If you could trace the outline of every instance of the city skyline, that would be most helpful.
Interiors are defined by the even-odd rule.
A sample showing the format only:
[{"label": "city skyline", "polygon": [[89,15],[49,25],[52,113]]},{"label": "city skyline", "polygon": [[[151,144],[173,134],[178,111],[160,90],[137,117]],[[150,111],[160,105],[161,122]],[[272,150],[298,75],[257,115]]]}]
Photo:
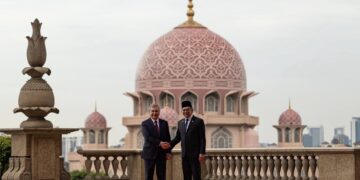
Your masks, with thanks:
[{"label": "city skyline", "polygon": [[[18,94],[28,78],[21,74],[21,70],[28,66],[26,59],[27,36],[31,35],[30,22],[37,18],[43,23],[42,34],[48,38],[46,42],[48,57],[45,66],[51,68],[53,74],[44,77],[53,89],[55,97],[55,106],[60,109],[60,114],[50,114],[47,118],[57,127],[83,127],[87,116],[94,111],[96,100],[98,105],[98,111],[106,117],[110,128],[110,145],[116,144],[126,134],[126,129],[121,124],[121,117],[132,115],[132,101],[122,93],[135,91],[135,75],[138,64],[147,47],[159,37],[186,20],[186,0],[170,2],[164,0],[127,2],[110,1],[102,2],[93,1],[31,2],[19,0],[0,2],[0,21],[2,25],[0,47],[0,64],[2,68],[0,82],[3,88],[0,92],[0,111],[2,128],[16,128],[25,119],[24,115],[11,113],[17,105]],[[245,66],[247,78],[247,89],[261,93],[250,100],[249,113],[260,118],[258,130],[261,142],[277,142],[276,132],[271,126],[277,124],[280,114],[288,108],[288,101],[290,97],[293,109],[299,113],[302,118],[302,124],[310,126],[324,126],[325,140],[330,142],[333,135],[333,128],[341,126],[345,127],[345,134],[350,135],[350,126],[351,118],[359,115],[360,99],[357,69],[360,65],[360,53],[357,49],[360,41],[360,2],[355,1],[339,2],[318,1],[286,2],[277,1],[267,2],[240,2],[233,0],[223,2],[209,0],[205,1],[194,1],[195,19],[230,42],[239,53]]]}]

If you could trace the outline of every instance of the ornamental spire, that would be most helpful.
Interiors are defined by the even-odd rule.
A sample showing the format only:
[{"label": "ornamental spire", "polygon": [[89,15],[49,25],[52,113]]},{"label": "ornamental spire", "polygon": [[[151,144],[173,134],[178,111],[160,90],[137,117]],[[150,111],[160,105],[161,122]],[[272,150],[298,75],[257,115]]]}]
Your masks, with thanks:
[{"label": "ornamental spire", "polygon": [[97,101],[95,101],[95,112],[97,112]]},{"label": "ornamental spire", "polygon": [[289,98],[289,109],[291,109],[291,98]]},{"label": "ornamental spire", "polygon": [[188,20],[175,28],[207,28],[205,27],[199,23],[195,21],[194,22],[193,16],[194,18],[195,13],[193,9],[194,6],[193,5],[192,0],[188,0],[189,2],[187,6],[188,8],[186,15],[187,13]]}]

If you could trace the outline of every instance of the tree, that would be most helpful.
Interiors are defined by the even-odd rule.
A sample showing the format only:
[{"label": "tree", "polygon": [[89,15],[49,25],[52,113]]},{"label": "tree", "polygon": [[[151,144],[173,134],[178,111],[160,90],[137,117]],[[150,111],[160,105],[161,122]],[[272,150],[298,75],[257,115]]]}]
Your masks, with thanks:
[{"label": "tree", "polygon": [[0,136],[0,178],[2,177],[3,173],[7,170],[10,156],[11,156],[11,138],[8,136]]},{"label": "tree", "polygon": [[[78,171],[80,170],[74,170],[76,171],[72,171],[70,172],[71,180],[81,180],[85,179],[86,175],[87,175],[85,171],[84,170]],[[106,174],[102,172],[101,171],[98,175],[100,179],[103,179],[105,175]],[[96,175],[97,176],[95,172],[90,172],[90,175],[91,177],[96,179]]]}]

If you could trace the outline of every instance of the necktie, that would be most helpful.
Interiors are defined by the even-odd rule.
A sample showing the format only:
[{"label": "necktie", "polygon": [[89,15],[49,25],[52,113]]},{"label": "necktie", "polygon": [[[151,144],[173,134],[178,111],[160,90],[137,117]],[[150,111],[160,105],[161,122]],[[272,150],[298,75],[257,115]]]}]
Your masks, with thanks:
[{"label": "necktie", "polygon": [[189,121],[186,117],[185,122],[185,129],[187,130],[188,125]]},{"label": "necktie", "polygon": [[158,124],[156,119],[155,122],[154,122],[156,130],[159,135],[160,131]]}]

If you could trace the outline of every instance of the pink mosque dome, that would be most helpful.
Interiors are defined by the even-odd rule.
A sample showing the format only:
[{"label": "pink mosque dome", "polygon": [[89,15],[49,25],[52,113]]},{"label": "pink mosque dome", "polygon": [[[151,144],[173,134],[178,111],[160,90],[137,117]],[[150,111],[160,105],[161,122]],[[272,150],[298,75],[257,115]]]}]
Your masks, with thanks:
[{"label": "pink mosque dome", "polygon": [[85,128],[88,129],[103,129],[107,128],[107,123],[105,117],[100,113],[96,111],[92,113],[86,118],[85,124]]},{"label": "pink mosque dome", "polygon": [[168,121],[169,126],[173,126],[172,127],[177,125],[177,122],[179,117],[175,110],[174,110],[171,108],[167,106],[166,106],[160,110],[160,119],[164,119],[164,120]]},{"label": "pink mosque dome", "polygon": [[138,67],[136,77],[136,91],[163,89],[187,89],[195,87],[217,89],[233,89],[246,90],[246,75],[243,63],[238,53],[230,43],[220,36],[203,26],[194,21],[195,25],[182,24],[154,41],[146,51],[141,60]]},{"label": "pink mosque dome", "polygon": [[303,124],[301,122],[301,118],[299,114],[295,111],[289,107],[289,109],[288,109],[280,115],[279,120],[279,125],[299,125]]}]

